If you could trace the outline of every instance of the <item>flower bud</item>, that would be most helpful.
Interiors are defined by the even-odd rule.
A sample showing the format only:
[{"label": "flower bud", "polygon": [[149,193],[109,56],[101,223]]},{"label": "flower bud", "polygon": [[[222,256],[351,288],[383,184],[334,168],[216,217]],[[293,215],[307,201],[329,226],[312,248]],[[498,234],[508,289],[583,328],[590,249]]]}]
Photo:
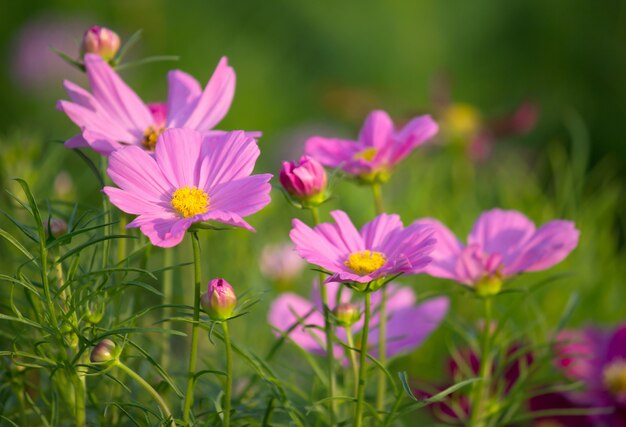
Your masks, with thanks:
[{"label": "flower bud", "polygon": [[67,233],[68,229],[67,223],[63,220],[58,218],[51,218],[49,222],[49,231],[50,235],[56,239],[62,236]]},{"label": "flower bud", "polygon": [[107,28],[94,25],[84,33],[81,45],[81,56],[83,56],[87,53],[97,54],[105,60],[109,61],[113,59],[117,53],[120,47],[120,37],[114,32]]},{"label": "flower bud", "polygon": [[348,303],[341,303],[332,311],[336,319],[336,323],[340,326],[347,327],[351,326],[355,323],[360,319],[361,315],[358,308],[354,304]]},{"label": "flower bud", "polygon": [[225,280],[221,278],[214,279],[209,282],[207,292],[201,296],[201,304],[203,308],[212,320],[226,320],[232,315],[237,303],[237,299],[234,291],[231,285]]},{"label": "flower bud", "polygon": [[318,161],[311,157],[305,155],[300,158],[299,162],[284,162],[280,172],[279,179],[281,184],[288,193],[298,200],[314,204],[318,204],[322,202],[325,195],[325,191],[327,183],[327,178],[326,173],[323,167]]},{"label": "flower bud", "polygon": [[93,363],[102,363],[107,362],[113,360],[116,356],[115,352],[116,344],[112,340],[108,339],[104,339],[97,344],[92,351],[90,355],[90,361]]}]

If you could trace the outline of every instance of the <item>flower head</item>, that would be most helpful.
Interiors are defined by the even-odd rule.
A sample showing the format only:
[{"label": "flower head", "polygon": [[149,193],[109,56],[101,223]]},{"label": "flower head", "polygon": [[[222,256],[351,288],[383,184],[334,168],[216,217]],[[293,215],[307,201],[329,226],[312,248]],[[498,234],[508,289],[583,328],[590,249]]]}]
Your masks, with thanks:
[{"label": "flower head", "polygon": [[214,279],[209,282],[207,292],[201,296],[201,305],[212,320],[226,320],[232,315],[237,303],[237,298],[231,285],[224,279],[219,278],[218,279]]},{"label": "flower head", "polygon": [[437,277],[450,279],[476,288],[477,292],[487,295],[499,292],[503,280],[518,273],[544,270],[560,262],[578,245],[579,232],[571,221],[559,220],[550,221],[537,229],[529,219],[519,212],[495,209],[482,214],[475,224],[469,236],[467,245],[463,245],[450,230],[438,221],[433,219],[417,220],[415,224],[433,227],[437,244],[431,255],[433,260],[424,271],[428,274]]},{"label": "flower head", "polygon": [[358,231],[345,212],[337,210],[330,213],[336,223],[325,223],[318,225],[312,229],[297,219],[293,221],[293,229],[289,233],[298,253],[311,264],[315,264],[333,273],[325,282],[344,282],[354,284],[365,284],[401,273],[410,274],[419,273],[430,261],[428,254],[434,249],[435,241],[432,237],[432,230],[428,227],[417,224],[404,228],[398,215],[381,214]]},{"label": "flower head", "polygon": [[273,244],[265,246],[262,251],[259,263],[262,274],[268,279],[283,283],[289,282],[298,276],[305,266],[305,262],[302,259],[296,252],[292,243],[288,242],[281,244]]},{"label": "flower head", "polygon": [[99,56],[106,61],[112,60],[118,52],[121,43],[118,35],[110,29],[95,25],[91,27],[84,33],[81,44],[81,57],[88,53],[95,54]]},{"label": "flower head", "polygon": [[[388,289],[387,312],[387,358],[407,353],[418,347],[437,327],[446,315],[448,307],[448,299],[444,297],[433,298],[416,305],[416,297],[411,289],[390,284]],[[323,309],[319,297],[319,290],[314,285],[312,301],[292,293],[284,293],[272,303],[268,316],[269,323],[279,332],[287,334],[292,341],[309,352],[319,355],[326,354],[326,342],[322,331],[324,323]],[[358,313],[363,308],[361,303],[352,300],[355,294],[339,283],[328,283],[327,287],[329,308],[336,312],[343,307],[352,306],[351,311]],[[374,292],[372,296],[372,316],[368,338],[369,353],[378,356],[378,348],[381,296],[381,292]],[[343,358],[343,348],[338,344],[333,347],[334,356],[339,359]],[[352,324],[352,331],[357,334],[363,329],[363,319]],[[347,344],[345,328],[337,328],[336,333],[340,340]]]},{"label": "flower head", "polygon": [[204,90],[193,77],[179,70],[173,70],[168,73],[168,95],[166,103],[146,105],[121,79],[105,60],[94,54],[85,54],[84,61],[87,75],[91,89],[91,93],[68,81],[63,84],[71,101],[62,100],[57,103],[57,108],[62,111],[77,125],[81,128],[81,133],[65,142],[67,148],[89,147],[103,155],[109,155],[115,150],[128,145],[138,146],[152,153],[162,132],[169,128],[187,128],[211,134],[224,133],[219,131],[211,131],[227,113],[233,100],[235,85],[235,71],[228,65],[226,57],[222,58]]},{"label": "flower head", "polygon": [[298,162],[284,162],[279,176],[281,184],[288,193],[295,198],[303,202],[316,204],[322,201],[325,195],[325,191],[327,183],[327,178],[326,173],[323,167],[318,161],[311,157],[307,156],[302,156]]},{"label": "flower head", "polygon": [[159,136],[154,157],[135,145],[116,151],[109,158],[108,175],[119,188],[105,187],[103,191],[108,195],[112,203],[124,212],[139,216],[128,225],[128,228],[139,227],[155,246],[167,247],[176,246],[181,242],[187,229],[195,222],[214,221],[255,231],[243,218],[257,212],[270,202],[270,174],[251,175],[259,152],[255,140],[245,136],[243,132],[237,131],[215,136],[204,136],[200,133],[189,129],[169,129]]},{"label": "flower head", "polygon": [[386,112],[377,110],[369,114],[362,128],[357,141],[329,138],[314,136],[307,141],[305,150],[306,154],[317,159],[326,166],[334,168],[340,167],[347,173],[368,182],[381,182],[387,180],[394,167],[417,147],[431,138],[438,132],[438,126],[430,116],[420,116],[413,119],[400,130],[396,130],[392,121]]}]

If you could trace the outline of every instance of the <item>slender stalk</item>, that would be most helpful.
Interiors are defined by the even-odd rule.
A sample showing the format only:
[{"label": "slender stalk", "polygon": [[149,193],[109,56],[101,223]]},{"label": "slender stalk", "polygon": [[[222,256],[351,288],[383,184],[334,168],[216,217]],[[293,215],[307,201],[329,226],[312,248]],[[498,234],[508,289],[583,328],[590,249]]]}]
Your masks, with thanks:
[{"label": "slender stalk", "polygon": [[[379,311],[379,329],[378,352],[378,359],[382,366],[386,367],[387,362],[386,359],[387,327],[387,312],[386,308],[387,304],[387,290],[385,286],[381,290],[381,301]],[[383,411],[385,406],[386,382],[387,380],[385,373],[381,370],[379,373],[377,390],[376,407],[378,411]],[[372,191],[374,199],[375,208],[377,216],[384,213],[384,208],[381,185],[375,182],[372,186]]]},{"label": "slender stalk", "polygon": [[227,374],[224,400],[223,417],[223,427],[230,427],[231,400],[233,377],[233,368],[232,351],[229,331],[227,322],[222,322],[222,326],[224,334],[224,341],[226,352],[226,372]]},{"label": "slender stalk", "polygon": [[72,371],[74,372],[70,372],[74,389],[75,399],[75,423],[76,427],[84,427],[86,422],[85,407],[85,390],[84,385],[77,371]]},{"label": "slender stalk", "polygon": [[173,416],[166,403],[157,391],[146,381],[137,373],[122,362],[118,360],[116,364],[118,368],[125,372],[129,376],[139,383],[157,402],[161,408],[165,416],[171,421],[169,425],[172,427],[176,426]]},{"label": "slender stalk", "polygon": [[[107,196],[103,193],[102,203],[103,211],[103,224],[110,224],[110,204]],[[108,265],[109,248],[110,240],[103,240],[102,263],[102,268],[106,268],[107,263]],[[106,183],[107,181],[107,156],[100,156],[100,167],[102,175],[102,181]],[[105,225],[103,231],[105,236],[110,234],[110,225]]]},{"label": "slender stalk", "polygon": [[472,401],[470,405],[471,410],[470,423],[469,425],[473,427],[482,427],[486,425],[485,406],[485,401],[489,394],[491,367],[491,359],[490,355],[491,349],[491,334],[490,329],[492,317],[492,298],[488,297],[483,299],[484,303],[484,327],[482,332],[481,353],[479,375],[481,380],[475,384],[472,394]]},{"label": "slender stalk", "polygon": [[[349,356],[353,372],[354,382],[354,394],[357,395],[358,391],[358,367],[356,359],[355,351],[351,350],[349,352]],[[351,327],[345,327],[346,336],[348,347],[355,348],[354,344],[354,340],[352,332]]]},{"label": "slender stalk", "polygon": [[[326,286],[323,285],[324,277],[323,273],[319,273],[319,286],[321,299],[323,307],[324,323],[324,328],[326,339],[326,350],[329,390],[329,398],[330,424],[335,425],[335,414],[337,411],[337,401],[333,398],[336,394],[336,379],[334,367],[334,358],[332,341],[333,333],[333,326],[330,320],[330,311],[328,305],[328,299]],[[319,212],[317,207],[310,208],[314,225],[318,225],[320,222]]]},{"label": "slender stalk", "polygon": [[[125,260],[127,251],[127,239],[123,238],[118,239],[118,250],[117,259],[119,265]],[[121,236],[126,234],[127,217],[126,213],[120,212],[118,227],[118,232]]]},{"label": "slender stalk", "polygon": [[[169,269],[163,272],[163,302],[165,305],[169,305],[173,304],[173,270]],[[168,371],[170,359],[171,343],[171,334],[167,334],[161,341],[161,365],[164,370]],[[174,250],[165,250],[164,257],[164,263],[165,267],[171,267],[173,263]],[[170,316],[171,312],[171,308],[164,308],[164,317],[166,318]],[[166,329],[171,330],[171,322],[165,322]]]},{"label": "slender stalk", "polygon": [[355,411],[355,427],[361,427],[362,425],[364,398],[365,389],[366,371],[365,367],[366,363],[367,349],[367,343],[368,339],[371,305],[370,301],[371,297],[370,293],[365,293],[365,301],[364,322],[362,331],[361,344],[358,378],[357,401]]},{"label": "slender stalk", "polygon": [[50,291],[49,281],[48,274],[48,251],[46,247],[45,239],[40,236],[40,242],[41,268],[41,272],[44,295],[46,299],[47,307],[51,317],[52,322],[54,327],[58,327],[58,322],[55,310]]},{"label": "slender stalk", "polygon": [[200,249],[199,240],[197,232],[192,232],[192,241],[194,257],[194,307],[190,351],[188,378],[183,411],[183,419],[186,424],[189,424],[190,416],[190,410],[193,403],[193,397],[195,382],[195,374],[197,361],[198,341],[200,305],[201,272],[200,257]]}]

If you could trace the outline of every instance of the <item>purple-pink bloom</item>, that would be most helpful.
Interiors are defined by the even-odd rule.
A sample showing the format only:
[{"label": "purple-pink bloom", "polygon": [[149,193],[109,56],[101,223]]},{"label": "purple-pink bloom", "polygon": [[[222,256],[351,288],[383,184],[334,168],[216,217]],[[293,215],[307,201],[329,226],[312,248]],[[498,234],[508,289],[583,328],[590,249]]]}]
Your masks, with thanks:
[{"label": "purple-pink bloom", "polygon": [[577,245],[580,234],[572,221],[553,220],[538,228],[525,216],[520,212],[495,209],[482,213],[467,238],[467,245],[462,244],[448,228],[435,219],[416,220],[415,224],[432,227],[435,231],[434,237],[438,240],[435,249],[431,254],[433,261],[426,267],[425,272],[432,276],[449,279],[471,286],[493,279],[501,280],[519,273],[544,270],[562,261]]},{"label": "purple-pink bloom", "polygon": [[396,130],[390,116],[385,112],[378,109],[369,114],[356,141],[316,136],[312,137],[306,142],[305,153],[310,156],[315,158],[327,167],[343,169],[346,173],[366,179],[376,179],[383,180],[387,179],[393,167],[411,153],[413,149],[425,142],[435,135],[438,130],[438,126],[430,116],[420,116],[413,119],[400,129]]},{"label": "purple-pink bloom", "polygon": [[[415,293],[409,288],[389,284],[387,306],[387,336],[386,354],[388,358],[407,353],[420,346],[425,339],[434,331],[446,315],[449,303],[447,298],[439,297],[427,300],[417,305]],[[268,321],[281,335],[288,333],[289,338],[308,352],[319,355],[326,355],[326,342],[323,330],[324,326],[323,308],[319,299],[319,292],[314,285],[311,301],[293,293],[285,293],[272,302],[268,316]],[[368,338],[369,353],[378,358],[378,347],[380,315],[381,292],[373,292],[371,298],[372,316]],[[345,303],[353,299],[354,293],[339,283],[326,283],[330,310],[334,309],[337,304]],[[347,344],[345,328],[336,328],[337,338]],[[343,357],[342,345],[336,344],[333,349],[334,356],[339,359]],[[363,329],[363,318],[351,327],[353,333],[357,334]],[[363,303],[358,304],[362,312]]]},{"label": "purple-pink bloom", "polygon": [[153,152],[159,136],[167,128],[187,128],[214,134],[220,131],[211,131],[222,119],[228,111],[233,99],[235,87],[235,72],[228,64],[226,57],[222,58],[204,90],[200,86],[194,78],[180,70],[173,70],[168,73],[168,90],[167,103],[148,106],[139,97],[116,73],[105,60],[94,54],[86,54],[84,60],[91,93],[68,80],[63,83],[71,101],[60,100],[57,104],[57,108],[62,111],[77,125],[81,128],[81,133],[66,141],[65,145],[69,148],[90,147],[101,154],[109,156],[115,150],[128,145],[138,146]]},{"label": "purple-pink bloom", "polygon": [[294,279],[300,274],[304,267],[305,263],[300,256],[296,253],[293,245],[289,242],[281,244],[273,244],[265,246],[262,251],[259,262],[260,269],[262,273],[266,278],[280,282],[288,282]]},{"label": "purple-pink bloom", "polygon": [[208,283],[207,292],[202,295],[200,301],[203,308],[212,320],[226,320],[232,315],[237,303],[237,298],[233,288],[225,279],[221,278],[213,279]]},{"label": "purple-pink bloom", "polygon": [[327,180],[326,172],[321,164],[313,158],[305,155],[301,157],[298,162],[284,162],[280,171],[279,178],[281,184],[288,193],[299,199],[309,199],[323,193],[326,188]]},{"label": "purple-pink bloom", "polygon": [[320,266],[333,274],[324,282],[354,282],[365,284],[386,277],[402,273],[409,274],[419,273],[430,261],[429,253],[434,249],[435,241],[432,237],[434,231],[429,227],[417,223],[405,228],[398,215],[381,214],[372,221],[364,225],[361,230],[357,230],[345,212],[337,210],[330,213],[336,223],[322,223],[312,229],[301,221],[294,219],[290,236],[299,254],[310,263]]},{"label": "purple-pink bloom", "polygon": [[130,146],[116,151],[109,157],[108,175],[119,188],[105,187],[103,191],[108,195],[112,203],[124,212],[139,216],[126,227],[139,227],[154,245],[164,247],[176,246],[181,242],[187,229],[194,223],[204,221],[214,221],[255,231],[243,218],[260,210],[270,202],[270,174],[251,175],[260,152],[255,141],[240,130],[219,135],[208,136],[190,129],[170,129],[160,135],[154,156],[137,146]]}]

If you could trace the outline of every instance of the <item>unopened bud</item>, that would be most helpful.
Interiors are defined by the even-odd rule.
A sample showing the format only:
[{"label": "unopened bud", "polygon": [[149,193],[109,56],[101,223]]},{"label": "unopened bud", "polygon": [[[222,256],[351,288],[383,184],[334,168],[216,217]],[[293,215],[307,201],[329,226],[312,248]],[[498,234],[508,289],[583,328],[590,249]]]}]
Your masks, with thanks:
[{"label": "unopened bud", "polygon": [[67,224],[64,220],[57,218],[51,218],[49,222],[49,229],[50,235],[54,237],[55,239],[60,237],[66,234],[68,230]]},{"label": "unopened bud", "polygon": [[226,320],[232,315],[237,303],[237,299],[234,291],[231,285],[225,280],[221,278],[214,279],[209,282],[207,292],[201,296],[201,304],[203,308],[212,320]]},{"label": "unopened bud", "polygon": [[93,363],[102,363],[107,362],[113,360],[116,356],[115,352],[116,344],[112,340],[108,339],[104,339],[97,344],[92,351],[90,355],[90,361]]},{"label": "unopened bud", "polygon": [[354,304],[348,303],[341,303],[332,311],[336,319],[336,323],[340,326],[347,327],[351,326],[355,323],[360,319],[361,315],[358,308]]},{"label": "unopened bud", "polygon": [[109,61],[113,59],[119,50],[121,42],[119,36],[114,32],[108,28],[97,26],[93,26],[84,33],[81,45],[81,57],[88,53],[96,54],[103,58],[105,61]]},{"label": "unopened bud", "polygon": [[283,162],[279,177],[281,184],[289,194],[300,201],[313,205],[320,204],[324,200],[327,181],[327,176],[324,167],[314,158],[307,156],[302,156],[298,162]]}]

